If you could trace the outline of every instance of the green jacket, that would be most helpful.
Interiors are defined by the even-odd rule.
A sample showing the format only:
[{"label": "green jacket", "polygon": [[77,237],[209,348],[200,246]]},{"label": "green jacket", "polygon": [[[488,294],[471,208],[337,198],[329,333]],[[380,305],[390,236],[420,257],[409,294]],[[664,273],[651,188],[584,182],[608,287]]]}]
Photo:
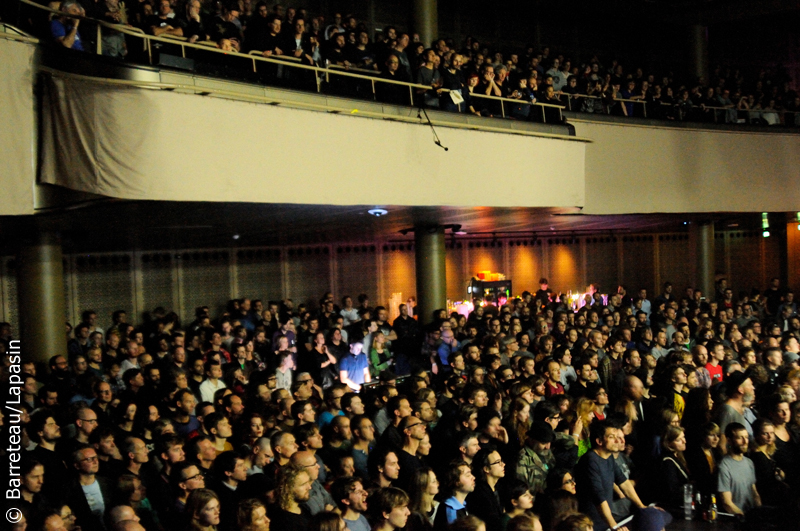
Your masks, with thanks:
[{"label": "green jacket", "polygon": [[517,478],[527,483],[532,494],[536,494],[544,492],[546,485],[547,476],[549,471],[555,464],[555,459],[552,453],[549,449],[544,451],[540,454],[536,453],[533,449],[526,445],[520,451],[517,458],[515,466],[515,474]]}]

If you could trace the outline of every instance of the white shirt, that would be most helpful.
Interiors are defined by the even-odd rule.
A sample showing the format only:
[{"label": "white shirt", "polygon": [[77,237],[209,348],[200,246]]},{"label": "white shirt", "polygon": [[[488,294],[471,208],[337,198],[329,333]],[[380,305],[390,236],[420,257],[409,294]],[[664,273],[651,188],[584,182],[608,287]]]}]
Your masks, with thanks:
[{"label": "white shirt", "polygon": [[226,385],[219,379],[217,380],[216,385],[210,379],[206,379],[199,387],[199,390],[201,394],[201,401],[214,403],[214,395],[218,390],[226,388]]}]

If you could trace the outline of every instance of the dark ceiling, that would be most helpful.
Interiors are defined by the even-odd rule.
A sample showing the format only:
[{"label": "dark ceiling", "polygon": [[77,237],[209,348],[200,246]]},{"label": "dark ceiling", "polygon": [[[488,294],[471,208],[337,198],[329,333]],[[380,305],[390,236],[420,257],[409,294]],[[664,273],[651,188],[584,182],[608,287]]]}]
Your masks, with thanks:
[{"label": "dark ceiling", "polygon": [[[389,212],[380,218],[367,213],[373,206],[350,206],[238,203],[234,204],[99,200],[75,207],[24,218],[0,217],[0,247],[6,254],[13,253],[19,241],[43,230],[59,231],[66,252],[105,251],[132,249],[149,250],[191,248],[240,247],[412,239],[414,234],[402,235],[401,230],[427,224],[459,225],[466,235],[456,237],[480,237],[557,234],[576,235],[615,232],[646,232],[686,230],[685,222],[696,221],[700,218],[684,215],[660,215],[584,216],[576,209],[461,207],[416,207],[381,205]],[[734,227],[745,229],[756,229],[760,218],[756,215],[704,215],[703,219],[714,219],[719,229]]]}]

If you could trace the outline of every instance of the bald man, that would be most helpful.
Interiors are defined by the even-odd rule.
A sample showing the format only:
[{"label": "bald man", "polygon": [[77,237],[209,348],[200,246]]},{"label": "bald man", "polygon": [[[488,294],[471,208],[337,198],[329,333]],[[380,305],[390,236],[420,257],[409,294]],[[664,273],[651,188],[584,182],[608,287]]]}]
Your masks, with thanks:
[{"label": "bald man", "polygon": [[336,507],[335,501],[328,491],[322,486],[318,479],[319,477],[320,466],[314,453],[309,451],[298,451],[291,456],[291,463],[306,471],[312,481],[312,485],[309,499],[301,504],[307,508],[312,516],[324,511],[334,511]]},{"label": "bald man", "polygon": [[144,527],[138,522],[130,520],[125,520],[113,525],[112,531],[146,531]]},{"label": "bald man", "polygon": [[122,522],[128,521],[139,522],[140,518],[136,514],[133,508],[127,505],[119,505],[112,508],[109,513],[109,520],[112,526]]}]

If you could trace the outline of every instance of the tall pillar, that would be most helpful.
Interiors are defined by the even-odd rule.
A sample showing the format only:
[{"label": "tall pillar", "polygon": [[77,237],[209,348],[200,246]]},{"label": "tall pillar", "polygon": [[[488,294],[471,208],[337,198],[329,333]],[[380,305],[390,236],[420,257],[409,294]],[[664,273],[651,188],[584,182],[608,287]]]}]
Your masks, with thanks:
[{"label": "tall pillar", "polygon": [[423,227],[415,227],[415,261],[416,265],[417,313],[421,326],[431,322],[433,312],[438,309],[446,309],[446,253],[444,227],[438,226],[427,226]]},{"label": "tall pillar", "polygon": [[708,51],[708,28],[701,24],[694,24],[689,28],[690,36],[690,54],[692,69],[692,75],[696,78],[703,77],[708,83],[708,66],[709,62]]},{"label": "tall pillar", "polygon": [[690,227],[690,242],[694,251],[696,287],[700,289],[708,300],[715,292],[715,256],[714,225],[710,220],[705,222],[693,223]]},{"label": "tall pillar", "polygon": [[413,5],[413,13],[414,31],[419,34],[421,41],[426,48],[431,46],[434,40],[438,38],[438,9],[437,0],[414,0]]},{"label": "tall pillar", "polygon": [[33,239],[22,243],[17,256],[17,272],[21,349],[25,360],[46,363],[51,356],[66,353],[66,342],[64,325],[66,314],[61,242],[57,234],[53,232],[42,232]]}]

